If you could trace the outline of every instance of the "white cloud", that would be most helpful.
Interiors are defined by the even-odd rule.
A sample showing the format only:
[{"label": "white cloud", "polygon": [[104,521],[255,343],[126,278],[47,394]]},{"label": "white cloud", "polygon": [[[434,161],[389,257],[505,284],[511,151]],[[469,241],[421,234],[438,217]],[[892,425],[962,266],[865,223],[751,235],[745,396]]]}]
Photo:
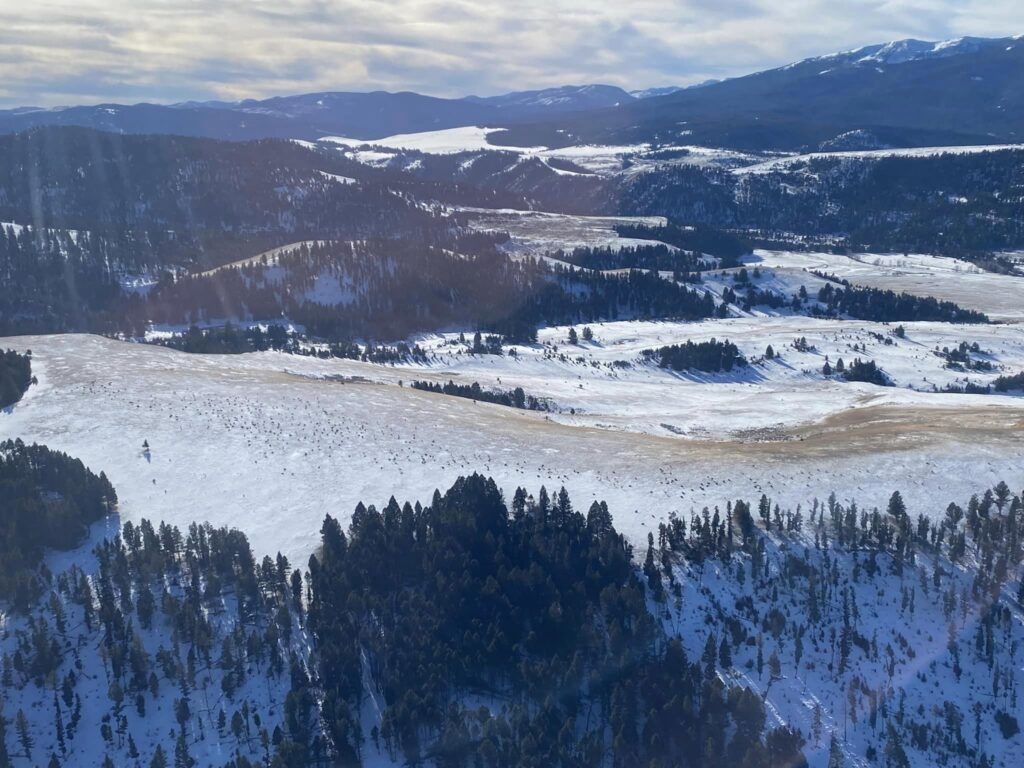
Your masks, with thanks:
[{"label": "white cloud", "polygon": [[708,78],[736,75],[810,56],[900,37],[940,39],[967,34],[999,36],[1010,34],[1023,20],[1018,0],[671,0],[523,0],[518,3],[490,3],[459,0],[39,0],[16,4],[8,0],[0,33],[0,103],[10,106],[147,100],[232,99],[321,90],[414,90],[439,95],[482,94],[576,82],[604,82],[630,87],[697,82]]}]

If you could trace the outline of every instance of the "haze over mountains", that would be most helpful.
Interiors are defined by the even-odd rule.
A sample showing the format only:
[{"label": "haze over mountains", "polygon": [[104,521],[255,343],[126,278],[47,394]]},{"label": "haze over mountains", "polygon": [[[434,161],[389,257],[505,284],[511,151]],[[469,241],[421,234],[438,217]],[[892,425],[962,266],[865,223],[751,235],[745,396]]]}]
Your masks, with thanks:
[{"label": "haze over mountains", "polygon": [[408,92],[318,93],[236,102],[190,102],[173,105],[148,104],[79,106],[42,110],[23,108],[0,111],[0,132],[14,132],[42,125],[76,125],[123,133],[167,133],[233,140],[264,138],[316,139],[329,134],[371,140],[393,135],[473,125],[511,128],[500,139],[508,144],[558,146],[585,143],[692,143],[748,149],[810,150],[821,149],[868,149],[880,146],[1013,143],[1024,137],[1024,44],[1018,37],[997,39],[967,38],[939,43],[902,40],[809,59],[780,68],[687,88],[654,88],[629,92],[610,85],[574,85],[484,97],[440,98]]}]

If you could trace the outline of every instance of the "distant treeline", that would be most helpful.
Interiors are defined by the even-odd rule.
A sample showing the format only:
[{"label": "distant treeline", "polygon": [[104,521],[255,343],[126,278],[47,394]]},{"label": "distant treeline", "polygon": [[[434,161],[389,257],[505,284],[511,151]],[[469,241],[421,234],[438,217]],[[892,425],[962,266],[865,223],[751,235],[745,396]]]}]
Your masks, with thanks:
[{"label": "distant treeline", "polygon": [[37,590],[35,573],[45,548],[70,549],[79,544],[86,533],[88,525],[102,518],[116,506],[117,496],[113,487],[102,472],[97,477],[81,461],[39,445],[25,445],[21,440],[0,442],[0,598],[8,599],[22,609],[35,597]]},{"label": "distant treeline", "polygon": [[8,350],[0,353],[0,408],[5,408],[19,401],[31,384],[36,382],[31,370],[31,351],[27,354],[21,354],[13,350]]},{"label": "distant treeline", "polygon": [[974,310],[965,309],[952,302],[938,300],[932,297],[922,297],[880,289],[854,287],[847,284],[843,287],[836,287],[832,284],[827,284],[820,289],[817,296],[818,301],[825,305],[825,313],[832,316],[847,315],[856,319],[880,322],[933,321],[957,323],[987,323],[990,319],[984,314]]},{"label": "distant treeline", "polygon": [[713,338],[709,341],[695,343],[691,341],[678,345],[665,346],[655,350],[645,350],[641,353],[646,357],[657,360],[660,367],[669,368],[675,371],[697,370],[710,373],[731,371],[735,367],[741,367],[747,365],[747,360],[740,352],[737,346],[727,340],[719,341]]},{"label": "distant treeline", "polygon": [[654,240],[660,241],[697,255],[704,254],[716,257],[720,260],[719,266],[725,268],[739,266],[741,257],[751,252],[750,244],[736,235],[704,225],[682,226],[671,222],[663,227],[653,227],[641,224],[624,224],[615,226],[615,230],[620,237]]},{"label": "distant treeline", "polygon": [[569,251],[559,249],[548,254],[551,257],[583,268],[601,270],[632,269],[642,269],[676,273],[684,282],[700,282],[700,276],[694,273],[716,267],[714,263],[702,259],[698,253],[675,249],[663,244],[654,244],[620,248],[606,247],[579,247]]},{"label": "distant treeline", "polygon": [[186,332],[154,339],[151,343],[190,353],[207,354],[238,354],[250,352],[271,350],[324,359],[343,358],[383,364],[407,361],[425,361],[428,354],[418,345],[409,345],[403,342],[391,346],[339,341],[322,346],[304,346],[305,337],[298,332],[276,324],[243,328],[229,322],[223,326],[201,329],[193,325]]},{"label": "distant treeline", "polygon": [[508,391],[492,390],[484,390],[477,381],[470,385],[460,385],[450,381],[443,385],[431,382],[417,380],[412,382],[411,386],[416,389],[442,394],[460,397],[522,409],[543,411],[550,410],[547,403],[531,395],[526,394],[520,386]]},{"label": "distant treeline", "polygon": [[291,351],[297,342],[297,335],[280,325],[272,324],[267,326],[265,330],[259,326],[243,328],[229,322],[222,326],[212,328],[202,329],[195,325],[190,326],[186,332],[173,334],[166,337],[155,338],[152,343],[190,353],[205,354],[236,354],[257,351],[275,350],[279,351],[286,350]]}]

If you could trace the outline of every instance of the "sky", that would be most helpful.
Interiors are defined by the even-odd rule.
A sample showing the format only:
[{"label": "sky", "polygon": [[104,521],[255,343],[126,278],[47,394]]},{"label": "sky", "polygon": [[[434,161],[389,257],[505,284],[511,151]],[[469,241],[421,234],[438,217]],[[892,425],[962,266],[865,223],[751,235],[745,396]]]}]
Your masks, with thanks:
[{"label": "sky", "polygon": [[1024,33],[1024,7],[1019,0],[508,0],[499,4],[485,0],[37,0],[0,0],[0,107],[256,98],[328,90],[409,90],[440,96],[487,95],[523,89],[596,82],[635,88],[687,84],[748,73],[812,56],[907,37],[938,41],[968,35],[1000,37]]}]

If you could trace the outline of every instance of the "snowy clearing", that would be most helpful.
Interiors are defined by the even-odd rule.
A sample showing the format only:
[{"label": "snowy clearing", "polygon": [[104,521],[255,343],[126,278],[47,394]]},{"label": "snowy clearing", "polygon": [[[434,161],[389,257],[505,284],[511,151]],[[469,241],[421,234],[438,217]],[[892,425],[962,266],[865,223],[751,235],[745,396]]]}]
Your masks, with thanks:
[{"label": "snowy clearing", "polygon": [[[948,502],[1004,479],[1015,487],[1024,483],[1024,402],[1010,397],[937,395],[808,379],[807,387],[741,381],[701,385],[659,370],[641,370],[628,379],[598,365],[545,360],[540,346],[530,358],[477,358],[406,368],[269,353],[206,357],[79,334],[1,340],[4,347],[31,348],[40,383],[0,419],[0,438],[17,437],[71,453],[97,471],[104,470],[118,490],[122,520],[161,519],[181,526],[200,519],[245,530],[257,552],[280,552],[301,563],[315,548],[326,511],[347,522],[357,501],[376,502],[383,487],[400,499],[424,499],[470,471],[491,474],[510,496],[515,487],[566,486],[581,505],[597,498],[608,500],[619,529],[639,543],[673,510],[688,515],[691,510],[765,492],[784,506],[804,505],[834,490],[841,499],[855,497],[860,505],[883,505],[893,489],[901,489],[912,512],[940,515]],[[577,402],[584,413],[547,415],[412,390],[407,383],[416,378],[446,379],[457,374],[463,382],[522,384],[531,394],[549,396],[564,409]],[[714,335],[744,340],[742,321],[730,325],[628,324],[596,326],[595,358],[625,358],[662,340]],[[140,449],[144,439],[153,447],[148,459]]]},{"label": "snowy clearing", "polygon": [[859,150],[828,152],[822,152],[785,156],[734,169],[734,173],[740,174],[757,173],[766,173],[786,169],[794,165],[820,159],[849,159],[856,160],[892,157],[931,157],[948,154],[971,154],[1024,149],[1024,144],[998,144],[994,145],[975,145],[899,148],[868,150]]}]

